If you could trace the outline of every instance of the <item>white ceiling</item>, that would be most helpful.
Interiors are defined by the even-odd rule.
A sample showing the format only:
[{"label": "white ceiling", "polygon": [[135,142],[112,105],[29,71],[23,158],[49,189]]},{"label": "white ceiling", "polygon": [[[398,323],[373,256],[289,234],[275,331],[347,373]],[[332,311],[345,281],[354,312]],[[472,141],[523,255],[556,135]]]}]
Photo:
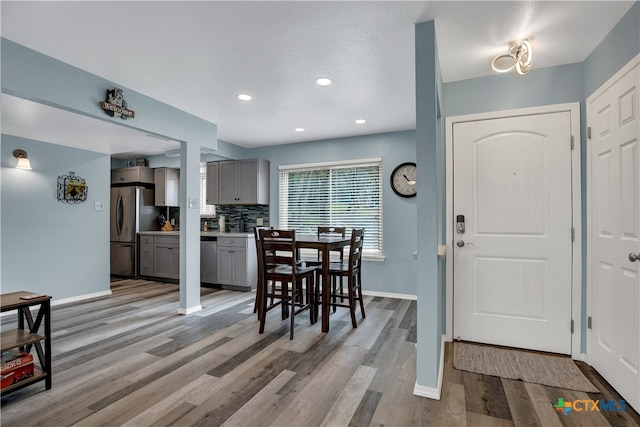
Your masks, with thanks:
[{"label": "white ceiling", "polygon": [[[1,1],[1,36],[217,124],[220,139],[245,147],[252,147],[402,130],[415,129],[414,23],[435,20],[439,56],[444,83],[493,74],[489,63],[494,56],[505,51],[510,40],[528,38],[534,47],[533,69],[583,61],[631,6],[634,1],[503,1],[435,2],[413,1],[301,1],[295,2],[263,1],[57,2]],[[29,131],[45,138],[52,133],[58,136],[56,143],[65,144],[65,138],[86,144],[98,132],[64,120],[70,113],[21,126],[20,110],[35,110],[27,101],[2,97],[2,128],[16,135]],[[137,147],[109,147],[110,153],[145,152]],[[313,82],[320,75],[333,78],[333,84],[322,88]],[[238,101],[236,94],[246,92],[254,97],[250,102]],[[368,121],[362,126],[353,122],[361,117]],[[48,106],[39,117],[53,112]],[[295,127],[304,127],[306,132],[294,132]],[[49,127],[60,127],[54,133]]]}]

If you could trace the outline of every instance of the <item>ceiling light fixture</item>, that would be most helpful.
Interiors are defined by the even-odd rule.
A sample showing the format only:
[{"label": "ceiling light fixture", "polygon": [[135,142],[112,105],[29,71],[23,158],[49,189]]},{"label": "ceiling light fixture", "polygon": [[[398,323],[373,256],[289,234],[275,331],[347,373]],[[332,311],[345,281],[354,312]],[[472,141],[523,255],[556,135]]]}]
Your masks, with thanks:
[{"label": "ceiling light fixture", "polygon": [[325,77],[321,77],[316,79],[316,83],[321,86],[327,86],[331,84],[332,82],[330,78]]},{"label": "ceiling light fixture", "polygon": [[492,61],[492,67],[494,71],[502,73],[507,72],[515,68],[518,73],[522,75],[526,74],[532,67],[532,48],[528,40],[522,40],[509,43],[508,53],[496,56]]},{"label": "ceiling light fixture", "polygon": [[303,132],[306,130],[303,128],[298,127],[298,128],[293,129],[297,132]]},{"label": "ceiling light fixture", "polygon": [[15,168],[19,169],[32,170],[30,163],[30,161],[26,152],[26,151],[19,149],[17,149],[13,151],[13,155],[18,161],[15,167]]},{"label": "ceiling light fixture", "polygon": [[237,95],[238,99],[239,99],[243,101],[248,101],[252,99],[252,97],[250,95],[246,94],[239,94]]},{"label": "ceiling light fixture", "polygon": [[365,119],[358,119],[354,121],[356,122],[354,123],[359,124],[363,124],[367,122]]}]

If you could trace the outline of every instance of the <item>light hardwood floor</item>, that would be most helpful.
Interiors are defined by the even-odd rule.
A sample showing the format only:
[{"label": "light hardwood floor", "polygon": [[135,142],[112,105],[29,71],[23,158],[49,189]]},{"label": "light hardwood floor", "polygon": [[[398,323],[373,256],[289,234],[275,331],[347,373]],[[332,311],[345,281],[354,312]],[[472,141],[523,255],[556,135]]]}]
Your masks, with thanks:
[{"label": "light hardwood floor", "polygon": [[[186,316],[177,315],[178,285],[137,280],[124,280],[112,282],[113,295],[52,308],[54,389],[46,391],[42,382],[2,397],[1,426],[267,426],[274,425],[307,426],[603,426],[640,425],[640,417],[630,409],[622,413],[576,412],[564,416],[552,408],[557,399],[620,399],[606,382],[585,364],[578,364],[602,393],[591,395],[453,370],[449,350],[446,355],[442,400],[438,401],[413,396],[416,367],[416,302],[367,296],[365,321],[358,316],[359,328],[352,329],[346,308],[331,315],[329,334],[320,333],[320,321],[310,327],[306,313],[298,317],[294,341],[288,340],[288,321],[281,321],[278,309],[270,311],[264,335],[258,334],[258,323],[252,311],[254,294],[202,288],[202,311]],[[2,328],[13,328],[14,315],[2,318]]]}]

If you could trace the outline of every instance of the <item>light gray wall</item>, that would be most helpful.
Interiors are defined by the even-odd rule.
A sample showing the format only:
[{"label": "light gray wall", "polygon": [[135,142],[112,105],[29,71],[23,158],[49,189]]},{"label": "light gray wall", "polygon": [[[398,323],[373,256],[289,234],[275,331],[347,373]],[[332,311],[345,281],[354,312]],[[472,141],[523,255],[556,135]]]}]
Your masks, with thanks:
[{"label": "light gray wall", "polygon": [[[24,290],[47,294],[58,299],[109,291],[109,235],[110,159],[108,155],[9,136],[3,134],[0,148],[1,170],[1,242],[3,258],[1,271],[2,293]],[[88,187],[87,201],[79,204],[67,204],[57,201],[57,177],[63,175],[68,175],[70,171],[85,179]],[[33,170],[15,170],[16,161],[12,154],[14,149],[22,149],[27,151]],[[105,209],[101,211],[93,210],[96,201],[103,202]]]},{"label": "light gray wall", "polygon": [[416,224],[416,198],[407,199],[396,196],[391,189],[389,183],[391,172],[399,163],[416,160],[414,131],[398,132],[273,146],[262,148],[246,149],[242,158],[263,158],[270,161],[270,224],[277,227],[279,220],[279,166],[283,165],[383,157],[383,188],[384,254],[386,258],[384,262],[367,261],[363,270],[363,286],[365,290],[381,292],[412,295],[416,295],[416,285],[417,263],[411,256],[417,247]]}]

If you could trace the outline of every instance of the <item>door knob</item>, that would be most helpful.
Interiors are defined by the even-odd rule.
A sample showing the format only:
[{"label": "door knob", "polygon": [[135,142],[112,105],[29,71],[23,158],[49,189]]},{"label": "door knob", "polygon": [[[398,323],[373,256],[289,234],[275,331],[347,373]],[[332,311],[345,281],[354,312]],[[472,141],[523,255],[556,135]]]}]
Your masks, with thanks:
[{"label": "door knob", "polygon": [[458,240],[456,243],[457,246],[461,248],[467,246],[473,246],[473,243],[469,243],[462,240]]},{"label": "door knob", "polygon": [[636,254],[632,252],[633,253],[629,253],[628,257],[631,262],[634,262],[640,260],[640,253]]}]

